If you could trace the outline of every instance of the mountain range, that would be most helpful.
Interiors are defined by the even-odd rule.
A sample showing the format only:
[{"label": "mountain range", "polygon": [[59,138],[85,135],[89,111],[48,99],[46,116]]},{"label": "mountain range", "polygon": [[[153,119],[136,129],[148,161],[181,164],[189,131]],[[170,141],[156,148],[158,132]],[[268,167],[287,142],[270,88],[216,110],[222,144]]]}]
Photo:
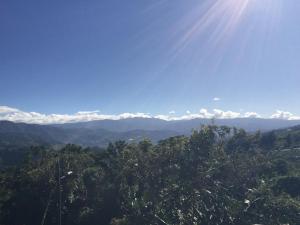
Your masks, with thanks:
[{"label": "mountain range", "polygon": [[21,123],[17,123],[6,121],[0,121],[0,149],[15,146],[50,145],[71,143],[86,146],[93,146],[102,147],[106,146],[109,142],[113,142],[119,140],[124,140],[128,142],[137,142],[147,137],[154,142],[173,136],[182,135],[189,135],[193,129],[196,129],[203,125],[211,124],[242,128],[249,132],[254,132],[258,130],[264,132],[272,130],[281,129],[295,126],[300,124],[299,120],[262,119],[254,118],[226,119],[217,119],[213,120],[207,119],[198,119],[188,120],[170,121],[148,118],[130,118],[132,119],[110,120],[105,120],[63,124],[43,125]]}]

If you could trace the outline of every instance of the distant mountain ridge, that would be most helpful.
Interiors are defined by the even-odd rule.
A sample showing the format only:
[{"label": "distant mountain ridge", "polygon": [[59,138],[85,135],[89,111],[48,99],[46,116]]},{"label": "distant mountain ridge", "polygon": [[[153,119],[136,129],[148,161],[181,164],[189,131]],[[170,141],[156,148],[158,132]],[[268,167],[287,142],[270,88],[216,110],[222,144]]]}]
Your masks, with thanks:
[{"label": "distant mountain ridge", "polygon": [[148,138],[155,142],[173,136],[179,135],[178,132],[165,130],[141,130],[137,129],[120,132],[106,130],[98,127],[93,128],[75,127],[69,128],[46,125],[41,125],[21,123],[17,123],[6,121],[0,121],[0,149],[11,148],[15,148],[19,146],[26,147],[37,145],[59,145],[72,143],[84,146],[99,147],[105,147],[109,142],[113,142],[119,140],[124,140],[130,142],[134,141],[137,142],[143,139]]},{"label": "distant mountain ridge", "polygon": [[50,125],[41,125],[21,123],[17,123],[6,121],[0,121],[0,149],[12,146],[20,146],[43,145],[66,144],[71,143],[86,146],[92,146],[105,147],[109,142],[113,142],[119,140],[124,140],[130,142],[134,141],[137,142],[145,138],[149,138],[154,142],[173,136],[182,135],[189,135],[193,129],[197,129],[202,125],[211,124],[242,128],[249,132],[253,132],[258,130],[267,131],[292,127],[300,125],[300,121],[294,120],[264,119],[245,118],[237,119],[216,119],[212,121],[211,119],[200,119],[173,121],[167,121],[159,119],[145,118],[131,118],[133,119],[111,120],[107,120],[73,123]]},{"label": "distant mountain ridge", "polygon": [[290,127],[300,125],[300,120],[290,120],[272,119],[250,118],[222,119],[201,119],[181,120],[177,120],[169,121],[153,118],[130,118],[132,119],[112,120],[102,120],[85,122],[61,124],[52,126],[56,127],[67,128],[83,128],[96,129],[100,128],[111,131],[116,132],[122,132],[134,130],[167,130],[186,133],[186,132],[190,133],[191,130],[199,128],[202,125],[206,125],[214,123],[216,125],[223,125],[233,127],[242,128],[249,132],[258,131],[256,130],[266,131]]}]

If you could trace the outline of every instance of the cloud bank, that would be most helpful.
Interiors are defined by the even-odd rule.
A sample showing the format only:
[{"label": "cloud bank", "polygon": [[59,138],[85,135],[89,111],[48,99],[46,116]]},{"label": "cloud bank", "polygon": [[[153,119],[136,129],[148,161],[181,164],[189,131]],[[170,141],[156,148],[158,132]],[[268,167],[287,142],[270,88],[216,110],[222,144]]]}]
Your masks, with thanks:
[{"label": "cloud bank", "polygon": [[[160,119],[168,121],[177,120],[206,119],[213,119],[211,118],[220,119],[249,118],[262,118],[258,113],[254,112],[250,112],[242,113],[231,111],[224,111],[219,109],[215,109],[211,112],[206,109],[202,109],[195,113],[188,111],[184,115],[176,116],[175,113],[170,113],[166,115],[151,115],[147,113],[124,113],[116,115],[101,114],[101,111],[80,111],[74,114],[44,114],[36,112],[26,112],[18,109],[5,106],[0,106],[0,120],[5,120],[15,122],[19,122],[39,124],[60,124],[65,123],[84,122],[98,120],[116,120],[134,118],[153,118]],[[274,114],[267,118],[273,119],[294,120],[300,120],[300,117],[288,112],[277,110]]]}]

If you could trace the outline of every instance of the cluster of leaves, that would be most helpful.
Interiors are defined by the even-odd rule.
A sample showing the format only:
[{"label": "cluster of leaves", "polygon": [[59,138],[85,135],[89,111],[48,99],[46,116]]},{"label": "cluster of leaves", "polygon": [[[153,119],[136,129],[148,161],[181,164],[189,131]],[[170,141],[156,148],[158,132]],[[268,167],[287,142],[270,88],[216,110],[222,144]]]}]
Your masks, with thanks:
[{"label": "cluster of leaves", "polygon": [[300,224],[300,152],[296,149],[273,150],[275,141],[273,135],[249,134],[242,130],[231,129],[227,127],[204,126],[189,137],[179,136],[164,140],[155,145],[147,140],[131,145],[121,141],[109,145],[105,151],[97,152],[72,145],[67,145],[62,150],[34,148],[21,166],[3,170],[0,174],[0,225],[45,225],[60,224],[101,225],[172,225],[201,224],[205,225],[278,224]]}]

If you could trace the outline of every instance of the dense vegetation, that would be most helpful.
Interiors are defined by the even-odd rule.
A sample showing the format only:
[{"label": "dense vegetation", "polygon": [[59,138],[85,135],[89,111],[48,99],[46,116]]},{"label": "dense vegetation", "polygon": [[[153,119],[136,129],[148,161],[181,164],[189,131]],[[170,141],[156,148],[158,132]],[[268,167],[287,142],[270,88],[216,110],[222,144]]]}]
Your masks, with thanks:
[{"label": "dense vegetation", "polygon": [[217,225],[238,225],[263,224],[267,225],[286,224],[299,224],[300,218],[300,151],[297,147],[297,135],[278,132],[248,134],[244,130],[231,129],[227,127],[204,126],[189,137],[180,136],[167,139],[155,144],[145,140],[136,144],[120,141],[109,145],[105,151],[95,151],[70,144],[58,150],[47,147],[36,147],[27,152],[21,163],[11,167],[3,168],[0,174],[0,225],[46,225],[59,224],[70,225],[164,225],[190,224]]}]

